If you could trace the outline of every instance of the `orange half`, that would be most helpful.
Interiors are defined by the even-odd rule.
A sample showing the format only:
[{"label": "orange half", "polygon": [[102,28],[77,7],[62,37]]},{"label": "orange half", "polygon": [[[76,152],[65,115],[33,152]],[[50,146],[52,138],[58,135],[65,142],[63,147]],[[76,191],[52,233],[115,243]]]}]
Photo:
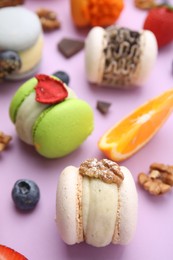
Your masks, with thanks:
[{"label": "orange half", "polygon": [[166,120],[173,110],[173,88],[163,93],[159,96],[149,101],[135,110],[121,121],[115,125],[110,129],[106,131],[99,141],[98,145],[101,151],[110,159],[114,161],[121,161],[128,158],[135,153],[141,148],[153,137],[163,124]]}]

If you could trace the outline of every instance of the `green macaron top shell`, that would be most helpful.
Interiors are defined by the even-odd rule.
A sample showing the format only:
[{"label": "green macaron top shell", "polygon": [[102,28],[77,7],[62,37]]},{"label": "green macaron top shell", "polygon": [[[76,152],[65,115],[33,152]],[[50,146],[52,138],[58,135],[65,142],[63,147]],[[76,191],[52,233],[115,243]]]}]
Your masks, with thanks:
[{"label": "green macaron top shell", "polygon": [[78,99],[68,99],[56,105],[52,106],[44,110],[38,118],[35,123],[33,127],[33,137],[34,145],[36,149],[39,153],[45,157],[50,158],[56,158],[64,156],[68,154],[73,151],[80,146],[85,139],[90,135],[93,130],[94,121],[93,116],[93,112],[91,108],[85,101]]},{"label": "green macaron top shell", "polygon": [[37,85],[38,81],[36,78],[31,78],[31,79],[27,81],[18,89],[13,98],[10,105],[9,111],[10,117],[13,123],[15,123],[16,119],[16,117],[18,109],[22,103],[29,94],[34,91],[34,87]]}]

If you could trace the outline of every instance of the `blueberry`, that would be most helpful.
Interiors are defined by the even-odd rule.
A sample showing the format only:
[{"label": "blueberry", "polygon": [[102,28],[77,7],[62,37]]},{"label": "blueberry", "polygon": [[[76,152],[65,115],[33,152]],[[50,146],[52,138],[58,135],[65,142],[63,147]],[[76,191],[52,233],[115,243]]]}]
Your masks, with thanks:
[{"label": "blueberry", "polygon": [[0,78],[4,78],[10,74],[14,72],[19,70],[21,67],[21,60],[18,54],[19,53],[17,53],[13,51],[1,51],[0,54]]},{"label": "blueberry", "polygon": [[66,72],[62,71],[58,71],[53,74],[53,75],[61,80],[67,85],[68,85],[70,80],[69,76]]},{"label": "blueberry", "polygon": [[40,198],[40,193],[39,188],[36,183],[31,180],[23,179],[17,180],[13,187],[12,192],[12,198],[17,209],[24,211],[28,211],[34,209]]}]

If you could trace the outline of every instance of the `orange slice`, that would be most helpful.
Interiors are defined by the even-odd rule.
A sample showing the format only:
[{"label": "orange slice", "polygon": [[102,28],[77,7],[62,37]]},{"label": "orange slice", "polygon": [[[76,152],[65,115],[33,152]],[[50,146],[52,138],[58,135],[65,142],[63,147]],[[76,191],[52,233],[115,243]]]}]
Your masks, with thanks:
[{"label": "orange slice", "polygon": [[141,148],[153,137],[163,124],[166,120],[173,110],[173,88],[163,93],[159,96],[154,98],[138,108],[133,112],[121,121],[115,125],[104,134],[99,141],[98,145],[101,151],[110,159],[114,161],[121,161],[128,158],[135,153]]}]

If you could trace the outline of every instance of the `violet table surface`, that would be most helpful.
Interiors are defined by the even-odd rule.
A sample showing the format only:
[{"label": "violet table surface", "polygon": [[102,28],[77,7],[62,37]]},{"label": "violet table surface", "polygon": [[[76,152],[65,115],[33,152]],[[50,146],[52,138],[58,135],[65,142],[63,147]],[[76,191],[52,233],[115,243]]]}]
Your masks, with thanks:
[{"label": "violet table surface", "polygon": [[[173,191],[161,197],[151,197],[136,184],[139,197],[139,209],[137,230],[131,243],[126,246],[116,246],[112,245],[98,249],[85,244],[70,246],[65,245],[60,238],[55,222],[55,207],[56,189],[59,175],[63,168],[69,165],[79,166],[81,162],[88,158],[95,157],[100,159],[105,157],[97,147],[98,140],[107,129],[143,103],[173,86],[173,76],[171,72],[171,65],[173,58],[173,45],[168,46],[159,51],[156,64],[150,76],[142,87],[134,90],[124,91],[113,89],[99,88],[89,85],[86,79],[84,64],[84,52],[82,51],[70,59],[65,59],[57,50],[57,43],[64,37],[71,37],[79,39],[84,39],[88,31],[78,30],[73,25],[70,14],[69,1],[65,0],[26,0],[25,6],[35,11],[38,7],[46,7],[56,11],[62,24],[61,29],[44,35],[45,40],[43,57],[39,73],[50,74],[58,70],[65,70],[71,76],[70,87],[74,89],[79,97],[88,101],[94,111],[95,119],[95,129],[92,134],[79,149],[64,158],[51,160],[43,158],[36,153],[33,148],[23,143],[18,139],[14,127],[9,118],[8,111],[11,98],[22,82],[7,82],[0,85],[0,130],[13,136],[13,140],[8,149],[3,152],[0,157],[0,243],[11,247],[24,254],[31,260],[45,260],[92,259],[144,260],[173,260]],[[173,164],[173,116],[170,117],[154,138],[142,149],[129,159],[121,163],[131,169],[136,183],[138,173],[142,171],[147,172],[152,162],[159,162],[167,164]],[[14,182],[21,178],[28,178],[33,180],[40,186],[41,198],[37,208],[30,214],[21,214],[15,210],[11,197],[11,190]],[[132,0],[125,0],[126,6],[118,22],[122,26],[128,26],[133,29],[141,29],[146,12],[134,8]],[[104,116],[95,109],[97,100],[104,100],[112,103],[109,113]]]}]

